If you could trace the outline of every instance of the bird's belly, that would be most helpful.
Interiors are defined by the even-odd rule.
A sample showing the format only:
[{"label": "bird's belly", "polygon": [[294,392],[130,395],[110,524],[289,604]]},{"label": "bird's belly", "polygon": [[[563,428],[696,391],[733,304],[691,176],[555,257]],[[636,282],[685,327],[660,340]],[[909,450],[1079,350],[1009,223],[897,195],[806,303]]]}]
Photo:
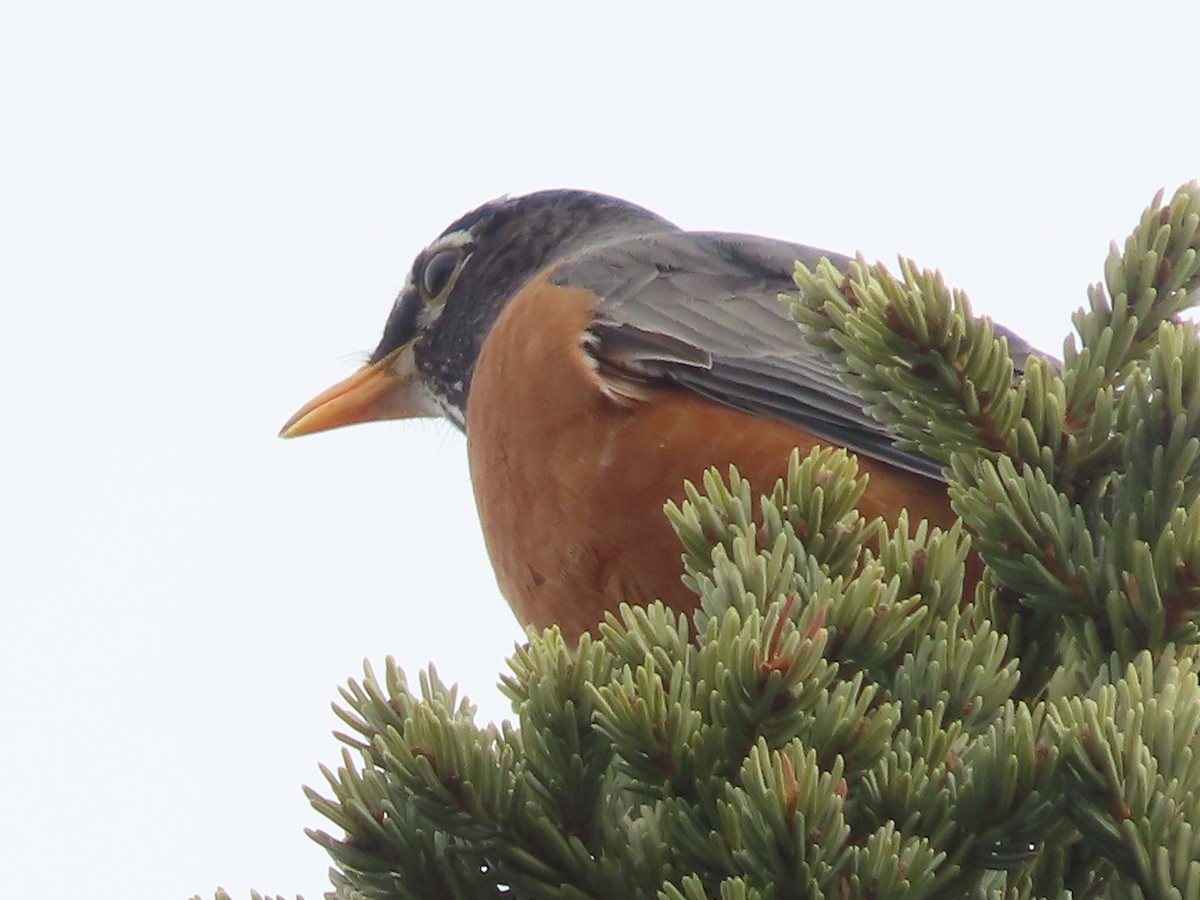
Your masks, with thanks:
[{"label": "bird's belly", "polygon": [[757,422],[730,422],[742,416],[712,415],[702,408],[689,420],[678,399],[667,395],[614,415],[563,424],[534,449],[523,434],[471,443],[472,476],[482,525],[500,588],[522,623],[542,628],[556,623],[572,641],[584,631],[593,630],[606,611],[615,611],[620,603],[644,604],[659,598],[677,610],[692,610],[697,599],[682,583],[681,547],[662,509],[667,499],[682,500],[684,479],[698,482],[709,465],[734,465],[765,491],[784,473],[791,448],[805,442],[800,434],[762,436]]}]

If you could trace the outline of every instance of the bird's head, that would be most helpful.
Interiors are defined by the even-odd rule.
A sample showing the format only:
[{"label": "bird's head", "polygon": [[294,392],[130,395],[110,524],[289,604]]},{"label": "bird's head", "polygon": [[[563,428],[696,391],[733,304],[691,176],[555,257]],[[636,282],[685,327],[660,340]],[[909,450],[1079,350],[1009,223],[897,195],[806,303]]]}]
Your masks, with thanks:
[{"label": "bird's head", "polygon": [[577,190],[553,190],[491,201],[456,220],[418,254],[387,319],[382,338],[366,364],[349,377],[318,395],[293,415],[279,433],[288,438],[372,420],[443,416],[463,428],[471,377],[482,343],[507,302],[538,273],[580,248],[641,232],[672,230],[674,226],[645,209],[613,197]]}]

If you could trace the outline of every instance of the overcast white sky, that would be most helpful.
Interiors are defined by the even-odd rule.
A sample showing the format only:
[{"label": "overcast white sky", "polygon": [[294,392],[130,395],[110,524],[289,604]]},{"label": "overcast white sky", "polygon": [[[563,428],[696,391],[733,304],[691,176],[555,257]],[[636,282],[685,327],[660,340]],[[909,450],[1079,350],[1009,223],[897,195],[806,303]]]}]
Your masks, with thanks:
[{"label": "overcast white sky", "polygon": [[283,443],[274,434],[299,403],[353,369],[374,344],[413,255],[459,213],[501,193],[573,185],[637,200],[687,227],[758,232],[891,261],[898,251],[940,268],[984,311],[1055,351],[1114,237],[1123,237],[1155,191],[1200,176],[1196,95],[1198,4],[851,4],[859,13],[804,3],[620,4],[583,14],[574,5],[251,2],[9,4],[0,35],[0,407],[3,411],[0,663],[3,895],[177,899],[216,887],[320,896],[327,860],[301,829],[322,824],[300,794],[338,754],[328,705],[341,681],[391,653],[413,674],[431,659],[493,718],[507,711],[493,683],[520,632],[496,590],[480,540],[460,436],[445,424],[387,423]]}]

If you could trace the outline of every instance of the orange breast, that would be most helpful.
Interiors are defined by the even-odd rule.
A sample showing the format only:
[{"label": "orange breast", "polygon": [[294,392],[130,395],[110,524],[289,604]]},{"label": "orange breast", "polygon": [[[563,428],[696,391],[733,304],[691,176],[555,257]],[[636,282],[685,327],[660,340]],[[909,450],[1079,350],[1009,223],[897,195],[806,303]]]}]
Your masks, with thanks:
[{"label": "orange breast", "polygon": [[[763,493],[785,473],[788,455],[795,446],[803,453],[819,442],[809,434],[773,420],[731,409],[683,389],[650,389],[644,399],[622,402],[603,391],[603,381],[581,349],[580,339],[591,318],[593,299],[587,292],[556,287],[542,280],[524,291],[501,314],[480,352],[468,401],[467,438],[471,474],[485,539],[501,590],[522,623],[542,628],[557,623],[572,641],[624,601],[635,604],[660,599],[678,610],[693,609],[697,598],[681,584],[680,546],[661,509],[667,498],[681,500],[684,479],[698,482],[707,467],[734,465]],[[859,465],[871,474],[860,508],[865,515],[893,518],[903,506],[946,527],[953,521],[943,485],[863,457]]]}]

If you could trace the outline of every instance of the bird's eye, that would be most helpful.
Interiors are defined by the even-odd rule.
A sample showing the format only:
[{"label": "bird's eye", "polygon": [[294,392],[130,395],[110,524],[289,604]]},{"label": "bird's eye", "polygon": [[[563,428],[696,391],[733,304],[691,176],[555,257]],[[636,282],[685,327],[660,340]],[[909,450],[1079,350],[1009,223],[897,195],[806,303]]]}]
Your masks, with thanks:
[{"label": "bird's eye", "polygon": [[461,252],[457,249],[447,249],[434,254],[426,263],[422,273],[420,281],[426,299],[435,299],[444,292],[461,261]]}]

